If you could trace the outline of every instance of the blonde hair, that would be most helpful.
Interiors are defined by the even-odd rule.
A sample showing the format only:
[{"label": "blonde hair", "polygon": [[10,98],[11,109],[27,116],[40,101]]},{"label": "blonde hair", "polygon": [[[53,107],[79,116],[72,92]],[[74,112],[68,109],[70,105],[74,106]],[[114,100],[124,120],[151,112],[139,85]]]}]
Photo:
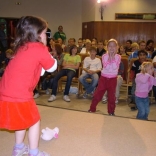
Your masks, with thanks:
[{"label": "blonde hair", "polygon": [[138,43],[134,42],[131,44],[131,48],[134,48],[139,49],[139,47]]},{"label": "blonde hair", "polygon": [[[117,48],[116,49],[116,54],[118,52],[118,48],[119,48],[117,40],[113,39],[110,39],[107,43],[107,48],[109,44],[109,43],[114,42],[116,44]],[[108,53],[108,50],[107,51]]]},{"label": "blonde hair", "polygon": [[118,47],[118,43],[117,40],[113,39],[110,39],[107,43],[107,48],[110,42],[114,42]]},{"label": "blonde hair", "polygon": [[13,53],[14,53],[12,49],[7,49],[5,53],[8,54],[13,55]]},{"label": "blonde hair", "polygon": [[153,66],[152,62],[143,62],[141,66],[141,73],[145,74],[146,72],[147,74],[147,68],[151,66]]},{"label": "blonde hair", "polygon": [[91,44],[91,40],[87,39],[86,40],[85,44],[89,44],[87,43]]}]

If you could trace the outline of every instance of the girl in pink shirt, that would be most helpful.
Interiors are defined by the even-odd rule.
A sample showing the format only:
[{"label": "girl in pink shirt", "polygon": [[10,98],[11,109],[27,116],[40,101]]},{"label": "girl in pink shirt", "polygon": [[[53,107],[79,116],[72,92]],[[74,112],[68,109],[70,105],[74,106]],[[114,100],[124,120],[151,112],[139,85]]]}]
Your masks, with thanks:
[{"label": "girl in pink shirt", "polygon": [[[149,108],[149,99],[148,94],[151,89],[152,89],[153,85],[156,85],[156,72],[154,72],[154,71],[153,64],[150,62],[144,62],[141,66],[141,72],[137,74],[135,80],[136,84],[135,97],[136,104],[138,109],[138,113],[136,118],[144,120],[148,120]],[[153,74],[154,73],[154,77],[152,76]]]},{"label": "girl in pink shirt", "polygon": [[98,86],[93,96],[92,102],[90,106],[89,112],[94,112],[96,111],[96,107],[98,103],[99,102],[100,102],[106,90],[108,94],[108,114],[110,115],[114,115],[115,107],[115,93],[117,82],[117,77],[119,66],[121,60],[121,56],[117,54],[118,48],[118,44],[116,40],[115,39],[111,39],[108,41],[107,48],[107,53],[102,56],[102,60],[103,68],[101,72],[101,76],[99,81]]}]

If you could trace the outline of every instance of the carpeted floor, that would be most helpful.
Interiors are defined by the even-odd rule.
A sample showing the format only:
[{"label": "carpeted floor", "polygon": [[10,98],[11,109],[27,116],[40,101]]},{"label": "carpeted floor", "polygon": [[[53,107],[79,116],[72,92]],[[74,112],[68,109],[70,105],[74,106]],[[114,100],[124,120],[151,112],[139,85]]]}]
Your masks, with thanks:
[{"label": "carpeted floor", "polygon": [[[59,138],[50,141],[46,141],[40,140],[40,149],[49,152],[53,156],[155,156],[156,152],[156,126],[155,122],[124,118],[92,113],[76,111],[42,106],[38,106],[42,118],[41,123],[41,128],[50,127],[48,128],[53,128],[56,126],[60,129]],[[10,156],[14,142],[14,134],[6,131],[0,130],[0,156]],[[26,141],[27,144],[27,138]]]},{"label": "carpeted floor", "polygon": [[[69,96],[71,100],[71,102],[66,102],[62,99],[63,97],[63,93],[59,93],[57,94],[57,98],[55,101],[51,102],[49,102],[47,101],[50,96],[51,95],[46,95],[44,91],[40,92],[40,97],[36,99],[36,103],[39,105],[40,105],[57,108],[61,108],[69,110],[74,110],[83,112],[87,112],[89,108],[91,103],[91,99],[76,98],[78,97],[74,94],[70,94]],[[125,93],[124,93],[125,91],[123,90],[120,97],[119,102],[116,106],[115,113],[115,115],[119,117],[130,118],[136,118],[137,112],[137,110],[133,111],[132,112],[129,106],[128,107],[128,103],[126,100]],[[100,101],[97,107],[97,112],[95,113],[107,115],[107,104],[104,104],[101,102]],[[149,117],[148,119],[152,121],[156,121],[156,105],[154,102],[151,106],[150,104],[150,110]]]}]

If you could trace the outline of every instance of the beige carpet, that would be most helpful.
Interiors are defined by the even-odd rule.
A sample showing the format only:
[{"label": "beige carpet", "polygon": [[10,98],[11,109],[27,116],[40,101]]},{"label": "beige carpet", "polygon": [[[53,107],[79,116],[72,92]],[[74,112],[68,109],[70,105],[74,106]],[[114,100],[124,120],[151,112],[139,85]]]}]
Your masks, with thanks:
[{"label": "beige carpet", "polygon": [[[66,102],[62,99],[63,95],[63,93],[59,93],[57,94],[57,98],[55,101],[51,102],[49,102],[47,101],[50,96],[51,95],[47,95],[43,92],[41,92],[40,95],[40,97],[36,99],[36,103],[40,105],[57,108],[62,108],[70,110],[75,110],[85,112],[87,112],[89,108],[91,103],[91,99],[76,98],[78,97],[74,94],[70,94],[69,96],[71,100],[71,102]],[[137,109],[136,111],[131,111],[130,107],[129,107],[124,94],[120,97],[119,102],[116,106],[115,113],[116,117],[117,116],[128,118],[136,118],[137,113]],[[101,102],[100,101],[97,107],[97,111],[96,113],[107,115],[107,104],[104,104]],[[156,104],[152,104],[150,107],[149,120],[156,121]]]},{"label": "beige carpet", "polygon": [[[40,139],[40,149],[49,152],[53,156],[156,156],[156,123],[152,122],[142,121],[134,119],[129,119],[98,114],[83,112],[61,109],[50,107],[39,106],[40,111],[42,119],[41,124],[41,128],[50,127],[48,128],[53,128],[57,125],[60,129],[59,138],[47,142]],[[10,156],[14,142],[14,134],[6,131],[0,131],[0,156]]]}]

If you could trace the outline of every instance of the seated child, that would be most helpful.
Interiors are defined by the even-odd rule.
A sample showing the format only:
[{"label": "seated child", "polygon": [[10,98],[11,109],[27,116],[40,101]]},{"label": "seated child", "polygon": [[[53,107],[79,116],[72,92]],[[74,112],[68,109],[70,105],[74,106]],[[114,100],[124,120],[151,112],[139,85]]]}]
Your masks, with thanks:
[{"label": "seated child", "polygon": [[136,110],[135,103],[135,91],[136,85],[135,80],[136,74],[140,73],[141,65],[144,61],[145,63],[148,54],[147,53],[145,50],[141,50],[139,51],[138,52],[138,60],[134,61],[134,62],[131,68],[130,75],[130,79],[132,82],[131,97],[131,101],[129,105],[131,108],[131,110]]},{"label": "seated child", "polygon": [[[99,77],[98,73],[100,72],[102,68],[102,64],[100,59],[95,57],[97,52],[95,47],[91,47],[90,50],[90,56],[85,58],[84,60],[83,67],[82,75],[79,77],[79,81],[81,82],[85,89],[85,94],[84,92],[83,98],[87,98],[88,94],[93,94],[93,92],[98,83]],[[88,78],[91,78],[91,83],[89,83],[85,80]]]}]

